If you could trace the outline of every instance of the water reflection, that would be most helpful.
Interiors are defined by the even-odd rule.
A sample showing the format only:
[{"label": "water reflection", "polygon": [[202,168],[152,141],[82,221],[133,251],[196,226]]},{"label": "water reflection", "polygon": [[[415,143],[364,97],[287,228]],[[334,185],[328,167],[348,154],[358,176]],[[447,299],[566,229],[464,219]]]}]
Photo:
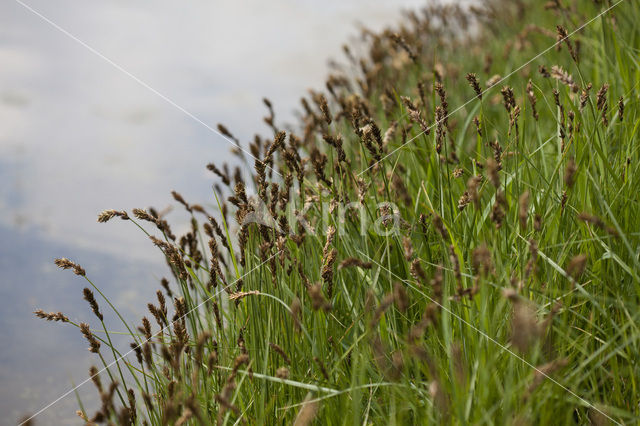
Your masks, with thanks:
[{"label": "water reflection", "polygon": [[[0,2],[0,212],[0,340],[0,406],[3,422],[11,424],[19,415],[38,409],[84,378],[91,359],[77,330],[36,320],[30,313],[36,308],[61,310],[76,320],[92,319],[80,292],[85,283],[73,275],[55,270],[51,260],[62,255],[78,261],[130,319],[140,316],[161,275],[167,271],[148,241],[128,223],[95,224],[96,213],[106,208],[127,209],[152,205],[163,207],[171,203],[169,191],[176,188],[189,200],[208,201],[212,177],[203,168],[208,161],[229,159],[228,143],[13,0]],[[120,1],[84,2],[33,0],[30,6],[210,125],[222,122],[244,141],[255,133],[268,131],[259,118],[264,114],[261,98],[267,95],[275,104],[278,121],[289,120],[306,87],[322,87],[327,58],[340,56],[340,45],[354,32],[357,20],[374,29],[398,19],[400,8],[421,6],[424,0],[311,1],[293,0],[196,1],[185,3],[157,0],[152,3]],[[71,395],[38,418],[38,424],[67,424],[77,404]]]}]

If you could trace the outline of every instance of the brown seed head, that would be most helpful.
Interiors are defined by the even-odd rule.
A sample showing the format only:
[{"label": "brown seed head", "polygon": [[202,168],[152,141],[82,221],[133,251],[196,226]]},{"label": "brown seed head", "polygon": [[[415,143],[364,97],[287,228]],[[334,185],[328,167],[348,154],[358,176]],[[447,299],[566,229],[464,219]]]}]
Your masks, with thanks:
[{"label": "brown seed head", "polygon": [[327,100],[324,95],[320,94],[318,97],[318,104],[320,109],[322,113],[323,118],[328,126],[332,121],[332,117],[328,106]]},{"label": "brown seed head", "polygon": [[458,201],[458,208],[461,212],[472,200],[471,197],[468,191],[465,191],[461,196]]},{"label": "brown seed head", "polygon": [[610,234],[614,236],[618,236],[619,235],[616,229],[610,226],[606,225],[604,221],[600,218],[594,215],[590,214],[586,212],[583,212],[578,215],[578,219],[591,224],[599,228],[604,230]]},{"label": "brown seed head", "polygon": [[526,88],[527,96],[531,106],[532,111],[532,115],[537,122],[539,118],[539,115],[536,108],[537,99],[533,90],[533,85],[531,80],[529,80],[529,81]]},{"label": "brown seed head", "polygon": [[518,216],[520,224],[521,230],[526,230],[527,226],[528,213],[529,205],[529,198],[530,196],[529,191],[525,191],[519,198],[519,212]]},{"label": "brown seed head", "polygon": [[308,289],[309,294],[312,304],[312,308],[315,310],[319,310],[321,309],[327,311],[331,310],[331,305],[325,298],[322,292],[322,284],[311,285]]},{"label": "brown seed head", "polygon": [[411,275],[421,284],[423,284],[426,280],[426,274],[421,265],[420,260],[417,258],[411,262],[410,271]]},{"label": "brown seed head", "polygon": [[317,415],[319,408],[319,402],[316,400],[311,392],[309,392],[306,397],[300,410],[294,422],[294,426],[308,426],[312,424]]},{"label": "brown seed head", "polygon": [[478,99],[482,100],[482,90],[475,73],[467,73],[466,78],[469,83],[474,90]]},{"label": "brown seed head", "polygon": [[330,298],[332,297],[333,283],[333,266],[335,262],[337,255],[337,249],[331,249],[327,256],[323,260],[323,265],[321,271],[321,275],[324,281],[327,286],[327,293]]},{"label": "brown seed head", "polygon": [[575,49],[569,38],[569,35],[564,27],[557,25],[557,39],[558,39],[557,43],[565,43],[568,49],[573,60],[578,64],[578,56],[577,49]]},{"label": "brown seed head", "polygon": [[476,208],[480,208],[480,197],[478,189],[482,180],[482,176],[475,175],[469,178],[467,182],[467,189],[466,193],[467,193],[470,199],[474,204]]},{"label": "brown seed head", "polygon": [[495,225],[496,229],[500,229],[502,227],[505,216],[506,197],[502,190],[498,190],[496,193],[495,200],[490,216]]},{"label": "brown seed head", "polygon": [[609,87],[609,86],[606,82],[599,90],[597,93],[597,110],[602,111],[605,107],[607,99],[606,97]]},{"label": "brown seed head", "polygon": [[221,178],[224,184],[228,186],[230,185],[230,179],[227,173],[225,173],[216,167],[215,164],[211,163],[206,166],[206,168]]},{"label": "brown seed head", "polygon": [[618,117],[621,122],[624,120],[624,100],[622,96],[619,98],[618,107]]},{"label": "brown seed head", "polygon": [[447,230],[441,217],[436,213],[434,213],[433,222],[434,227],[441,236],[444,241],[447,242],[449,241],[449,234]]},{"label": "brown seed head", "polygon": [[358,258],[353,257],[349,257],[341,262],[338,267],[339,271],[341,269],[355,266],[364,269],[371,269],[372,267],[372,263],[370,262],[366,262]]},{"label": "brown seed head", "polygon": [[427,136],[430,132],[430,127],[426,121],[422,118],[421,113],[417,106],[412,102],[410,98],[401,95],[401,100],[403,103],[412,122],[413,122],[419,125],[422,132]]},{"label": "brown seed head", "polygon": [[592,85],[593,84],[589,83],[586,88],[582,90],[580,98],[580,103],[579,107],[580,111],[582,111],[586,105],[587,102],[589,98],[589,91],[590,91],[592,87]]},{"label": "brown seed head", "polygon": [[79,265],[65,258],[59,258],[54,260],[54,262],[59,268],[64,269],[73,269],[73,272],[77,275],[82,276],[86,276],[86,273],[84,269]]},{"label": "brown seed head", "polygon": [[83,290],[84,299],[88,302],[94,314],[98,317],[101,322],[104,318],[99,309],[99,307],[93,293],[90,289],[85,287]]},{"label": "brown seed head", "polygon": [[390,38],[406,52],[411,60],[416,63],[418,59],[416,54],[414,50],[399,33],[391,33]]},{"label": "brown seed head", "polygon": [[99,374],[98,368],[92,365],[89,369],[89,374],[90,378],[93,382],[99,392],[102,393],[103,391],[103,387]]},{"label": "brown seed head", "polygon": [[192,212],[192,208],[191,207],[184,199],[181,194],[180,194],[174,190],[175,191],[171,191],[171,193],[174,199],[179,203],[183,205],[188,212]]},{"label": "brown seed head", "polygon": [[586,268],[587,260],[588,259],[586,254],[580,254],[573,257],[569,262],[566,269],[567,273],[576,281],[584,272]]},{"label": "brown seed head", "polygon": [[563,84],[569,87],[573,93],[577,93],[579,90],[579,86],[575,82],[572,76],[560,66],[554,65],[551,70],[551,77],[559,81]]},{"label": "brown seed head", "polygon": [[567,163],[565,170],[564,177],[564,181],[567,186],[567,187],[572,188],[575,182],[575,175],[577,170],[577,166],[574,160],[571,157]]},{"label": "brown seed head", "polygon": [[47,320],[48,321],[54,321],[69,322],[69,319],[61,312],[48,312],[48,313],[40,309],[37,310],[33,312],[38,318]]},{"label": "brown seed head", "polygon": [[[569,364],[567,359],[558,359],[539,366],[535,367],[534,377],[532,382],[529,386],[526,393],[528,397],[535,389],[547,379],[549,378],[549,375],[562,368]],[[594,424],[593,422],[590,424]]]},{"label": "brown seed head", "polygon": [[499,163],[492,158],[488,158],[486,162],[486,166],[488,170],[489,174],[489,179],[495,188],[499,188],[501,184],[499,173],[500,168]]},{"label": "brown seed head", "polygon": [[501,91],[503,98],[503,102],[505,107],[508,112],[511,112],[514,107],[515,109],[516,103],[512,87],[506,86],[501,89]]},{"label": "brown seed head", "polygon": [[146,211],[143,209],[135,208],[132,210],[135,217],[141,220],[147,221],[155,224],[157,223],[157,219]]},{"label": "brown seed head", "polygon": [[89,351],[93,353],[99,353],[100,343],[95,337],[92,333],[88,324],[84,323],[80,323],[80,329],[82,333],[89,343],[90,344]]},{"label": "brown seed head", "polygon": [[269,342],[269,345],[272,350],[281,356],[286,364],[291,365],[291,361],[290,359],[285,352],[284,349],[275,343]]},{"label": "brown seed head", "polygon": [[408,309],[409,305],[409,300],[407,292],[404,286],[399,282],[394,283],[394,290],[393,294],[394,298],[394,302],[396,306],[399,311],[404,312]]},{"label": "brown seed head", "polygon": [[478,274],[482,276],[486,276],[494,271],[493,265],[490,251],[486,244],[487,243],[483,243],[474,249],[472,253],[472,262],[473,268]]},{"label": "brown seed head", "polygon": [[540,328],[537,319],[536,313],[532,306],[528,301],[523,299],[512,289],[506,289],[503,294],[512,302],[513,308],[513,313],[511,327],[511,344],[523,353],[527,352],[540,336]]},{"label": "brown seed head", "polygon": [[116,216],[118,216],[125,220],[130,219],[125,211],[107,210],[105,210],[99,214],[97,220],[99,223],[103,223],[107,222],[111,219]]},{"label": "brown seed head", "polygon": [[229,300],[240,300],[251,295],[257,295],[261,294],[259,291],[255,290],[250,290],[252,291],[243,292],[239,292],[233,293],[229,295]]},{"label": "brown seed head", "polygon": [[284,380],[288,379],[289,375],[289,369],[285,367],[281,367],[277,369],[276,373],[276,377]]},{"label": "brown seed head", "polygon": [[551,77],[551,76],[547,69],[544,65],[540,65],[538,70],[541,75],[545,78],[547,78]]},{"label": "brown seed head", "polygon": [[299,298],[295,297],[292,302],[290,308],[292,317],[296,331],[300,331],[301,329],[301,320],[302,306]]}]

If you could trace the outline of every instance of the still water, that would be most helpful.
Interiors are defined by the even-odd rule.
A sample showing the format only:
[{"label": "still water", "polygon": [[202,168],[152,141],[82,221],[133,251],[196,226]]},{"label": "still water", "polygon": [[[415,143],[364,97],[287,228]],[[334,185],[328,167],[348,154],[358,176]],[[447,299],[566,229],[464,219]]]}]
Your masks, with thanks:
[{"label": "still water", "polygon": [[[265,114],[261,99],[265,95],[273,101],[278,123],[292,121],[300,97],[309,88],[322,89],[330,58],[341,59],[341,44],[357,34],[358,23],[376,30],[401,19],[401,9],[421,7],[427,0],[255,0],[170,2],[162,0],[139,2],[119,0],[87,1],[6,0],[0,3],[0,341],[0,424],[15,424],[20,416],[38,411],[85,378],[92,359],[79,332],[73,327],[34,319],[32,310],[62,311],[75,321],[93,320],[80,291],[87,283],[67,271],[59,271],[52,263],[55,257],[67,257],[78,262],[128,319],[139,319],[160,278],[168,272],[148,240],[129,223],[115,220],[107,224],[96,224],[96,213],[108,208],[127,209],[152,205],[161,208],[171,205],[170,189],[180,191],[187,200],[204,204],[210,201],[211,175],[203,168],[208,161],[222,162],[230,158],[228,143],[179,109],[176,104],[212,128],[221,121],[244,142],[257,132],[269,132],[260,118]],[[81,423],[74,413],[78,405],[72,393],[36,418],[39,425]],[[90,383],[79,390],[89,407],[96,397]],[[170,221],[179,221],[181,214],[178,208],[168,216]],[[109,327],[119,332],[124,328],[109,317]]]}]

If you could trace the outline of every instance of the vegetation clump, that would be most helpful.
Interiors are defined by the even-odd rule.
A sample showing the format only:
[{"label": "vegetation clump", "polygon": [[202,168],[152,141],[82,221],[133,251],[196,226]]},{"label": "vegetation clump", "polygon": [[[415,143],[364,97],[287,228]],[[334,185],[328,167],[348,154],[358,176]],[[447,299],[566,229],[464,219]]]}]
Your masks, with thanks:
[{"label": "vegetation clump", "polygon": [[314,91],[301,100],[301,122],[287,130],[276,121],[271,101],[265,100],[270,136],[256,136],[247,149],[221,124],[218,129],[232,140],[241,164],[254,164],[251,173],[226,165],[207,165],[216,180],[214,199],[203,205],[191,204],[175,191],[173,196],[191,218],[191,230],[178,237],[156,209],[102,212],[97,220],[104,223],[117,216],[140,227],[166,259],[171,271],[138,327],[125,323],[132,341],[129,349],[114,346],[103,320],[104,302],[118,312],[89,279],[90,273],[66,258],[55,262],[92,284],[83,293],[101,327],[71,321],[62,313],[35,312],[38,317],[79,327],[102,366],[89,371],[103,403],[97,412],[77,412],[86,423],[153,424],[483,424],[637,423],[640,419],[640,318],[640,209],[636,186],[640,184],[638,129],[640,10],[633,1],[556,0],[551,2],[487,0],[477,6],[441,5],[407,13],[400,26],[380,33],[362,32],[364,55],[345,45],[346,64],[336,66],[323,93]]}]

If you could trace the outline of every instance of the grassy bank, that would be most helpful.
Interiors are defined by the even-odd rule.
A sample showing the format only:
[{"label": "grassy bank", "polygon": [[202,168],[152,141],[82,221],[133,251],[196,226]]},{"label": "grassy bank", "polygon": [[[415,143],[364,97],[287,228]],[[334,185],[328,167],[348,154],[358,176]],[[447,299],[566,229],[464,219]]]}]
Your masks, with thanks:
[{"label": "grassy bank", "polygon": [[[102,324],[102,310],[115,309],[89,280],[91,273],[63,258],[56,262],[88,280],[85,296],[95,315],[84,324],[71,324],[63,314],[36,313],[41,317],[79,326],[99,364],[90,373],[104,404],[97,413],[80,411],[85,421],[145,424],[301,424],[509,424],[636,423],[640,418],[640,328],[640,238],[638,108],[640,9],[634,1],[493,1],[472,8],[430,7],[407,15],[399,26],[379,34],[364,31],[362,45],[345,47],[345,60],[328,79],[325,92],[314,92],[302,101],[300,122],[284,130],[266,100],[271,135],[238,145],[239,172],[213,163],[207,166],[216,182],[211,199],[195,205],[174,192],[174,197],[192,219],[192,230],[176,236],[155,209],[102,212],[100,223],[118,217],[130,222],[105,225],[137,227],[166,258],[173,272],[139,324]],[[126,328],[131,334],[131,348],[112,346],[108,330]],[[231,141],[234,129],[218,128]]]}]

